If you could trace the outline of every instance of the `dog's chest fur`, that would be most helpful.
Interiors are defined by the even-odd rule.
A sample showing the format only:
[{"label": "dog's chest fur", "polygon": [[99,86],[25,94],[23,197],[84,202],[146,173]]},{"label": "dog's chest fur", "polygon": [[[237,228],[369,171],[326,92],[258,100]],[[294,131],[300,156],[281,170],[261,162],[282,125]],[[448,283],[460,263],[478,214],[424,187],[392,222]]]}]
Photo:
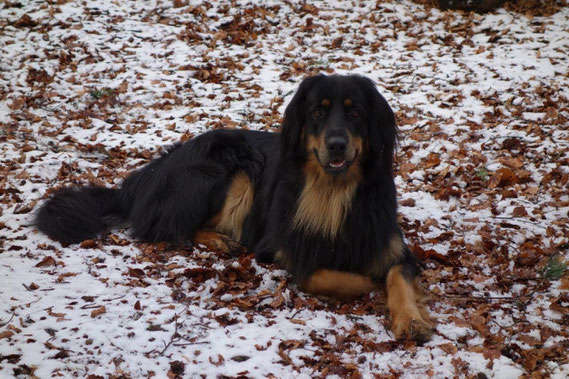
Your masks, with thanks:
[{"label": "dog's chest fur", "polygon": [[297,205],[293,220],[293,229],[302,230],[311,234],[318,234],[331,239],[335,239],[340,231],[347,215],[351,208],[353,200],[358,184],[357,178],[334,178],[321,171],[320,167],[316,168],[309,164],[305,168],[305,183],[297,202]]}]

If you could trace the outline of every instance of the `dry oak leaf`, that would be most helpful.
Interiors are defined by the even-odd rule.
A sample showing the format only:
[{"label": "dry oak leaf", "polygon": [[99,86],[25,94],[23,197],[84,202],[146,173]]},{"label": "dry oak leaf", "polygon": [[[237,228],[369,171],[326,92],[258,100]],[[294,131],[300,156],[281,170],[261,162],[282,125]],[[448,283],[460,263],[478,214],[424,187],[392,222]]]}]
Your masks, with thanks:
[{"label": "dry oak leaf", "polygon": [[523,161],[518,157],[514,157],[516,158],[506,158],[500,159],[500,162],[506,166],[516,169],[519,169],[523,167]]},{"label": "dry oak leaf", "polygon": [[433,249],[424,250],[421,246],[415,244],[415,245],[410,246],[411,251],[420,259],[418,260],[424,261],[428,259],[433,259],[438,261],[444,264],[451,264],[447,257],[442,255]]},{"label": "dry oak leaf", "polygon": [[507,168],[499,168],[489,180],[488,185],[489,188],[504,187],[512,185],[518,183],[518,178],[515,173],[511,169]]},{"label": "dry oak leaf", "polygon": [[445,353],[453,355],[457,353],[458,351],[458,349],[454,344],[450,343],[446,343],[444,344],[443,344],[436,346],[445,352]]},{"label": "dry oak leaf", "polygon": [[471,327],[477,331],[483,336],[487,335],[486,321],[484,317],[479,315],[473,315],[470,319]]},{"label": "dry oak leaf", "polygon": [[65,279],[66,278],[76,276],[79,274],[75,273],[67,272],[69,273],[64,273],[58,276],[59,277],[55,280],[59,283],[63,282]]},{"label": "dry oak leaf", "polygon": [[525,335],[521,335],[517,338],[522,342],[523,342],[528,345],[533,347],[534,346],[541,345],[544,343],[543,342],[535,337],[528,335],[527,335],[523,334]]},{"label": "dry oak leaf", "polygon": [[174,362],[170,362],[170,369],[166,375],[170,378],[174,378],[181,377],[183,374],[185,370],[185,365],[183,362],[179,361],[172,361]]},{"label": "dry oak leaf", "polygon": [[430,153],[427,159],[426,166],[428,168],[434,167],[439,165],[441,162],[441,160],[439,154],[435,153]]},{"label": "dry oak leaf", "polygon": [[522,148],[524,145],[520,139],[518,138],[506,138],[502,143],[502,148],[510,151]]},{"label": "dry oak leaf", "polygon": [[20,333],[21,331],[22,330],[18,328],[11,324],[8,324],[7,327],[9,329],[12,331],[17,332],[15,333]]},{"label": "dry oak leaf", "polygon": [[139,268],[130,268],[129,266],[128,270],[128,274],[130,277],[141,278],[142,278],[146,276],[145,271]]},{"label": "dry oak leaf", "polygon": [[80,248],[91,249],[91,248],[95,248],[97,247],[97,243],[96,241],[91,239],[87,239],[87,240],[82,241],[80,245]]},{"label": "dry oak leaf", "polygon": [[279,307],[283,304],[285,299],[284,298],[280,292],[276,292],[274,296],[273,295],[273,300],[270,305],[273,309],[275,309]]},{"label": "dry oak leaf", "polygon": [[556,298],[552,299],[551,303],[549,308],[554,311],[558,312],[565,315],[569,314],[569,293],[565,293],[560,296]]},{"label": "dry oak leaf", "polygon": [[413,165],[415,164],[408,162],[404,162],[406,163],[402,163],[399,167],[399,171],[406,173],[410,173],[416,170],[416,165]]},{"label": "dry oak leaf", "polygon": [[18,28],[27,27],[33,27],[38,25],[38,22],[32,19],[29,15],[25,14],[23,16],[14,23],[14,27]]},{"label": "dry oak leaf", "polygon": [[54,258],[50,256],[46,256],[44,259],[37,264],[34,266],[36,267],[56,266],[56,262]]},{"label": "dry oak leaf", "polygon": [[525,207],[521,206],[517,206],[519,207],[514,208],[512,215],[515,217],[523,217],[528,215],[527,211],[526,211]]},{"label": "dry oak leaf", "polygon": [[0,339],[9,338],[13,335],[15,334],[11,331],[3,331],[5,332],[0,332]]},{"label": "dry oak leaf", "polygon": [[218,354],[217,359],[217,361],[214,360],[214,357],[211,356],[208,358],[209,362],[217,367],[221,366],[224,362],[224,357],[220,354]]},{"label": "dry oak leaf", "polygon": [[18,97],[20,98],[16,98],[12,103],[8,105],[9,108],[13,110],[18,110],[22,108],[26,103],[26,98],[22,97]]},{"label": "dry oak leaf", "polygon": [[409,198],[401,201],[398,203],[402,206],[411,207],[415,206],[416,202],[415,199],[411,198]]},{"label": "dry oak leaf", "polygon": [[107,313],[106,312],[106,307],[104,306],[102,306],[96,309],[91,312],[91,318],[93,318],[101,314]]},{"label": "dry oak leaf", "polygon": [[63,318],[65,317],[65,313],[61,313],[55,312],[52,311],[52,307],[48,307],[47,310],[48,315],[53,316],[51,317]]},{"label": "dry oak leaf", "polygon": [[482,354],[483,354],[484,358],[488,359],[488,360],[492,361],[495,359],[499,359],[502,355],[500,351],[495,349],[485,349]]}]

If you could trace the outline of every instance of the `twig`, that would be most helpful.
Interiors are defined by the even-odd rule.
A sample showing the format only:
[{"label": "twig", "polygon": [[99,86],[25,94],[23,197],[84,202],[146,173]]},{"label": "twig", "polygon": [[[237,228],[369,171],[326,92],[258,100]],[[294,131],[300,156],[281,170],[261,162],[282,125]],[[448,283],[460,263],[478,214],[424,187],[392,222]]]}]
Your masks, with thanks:
[{"label": "twig", "polygon": [[513,217],[507,216],[495,216],[492,218],[497,219],[499,219],[506,220],[522,222],[536,226],[540,227],[544,229],[548,229],[546,227],[540,224],[536,223],[520,218]]},{"label": "twig", "polygon": [[[473,296],[472,296],[450,295],[445,296],[448,298],[457,299],[464,299],[476,301],[484,301],[501,300],[514,301],[518,300],[518,298],[513,296],[479,296],[481,297]],[[444,297],[446,297],[442,295],[438,296]]]},{"label": "twig", "polygon": [[[167,349],[173,344],[185,338],[181,337],[178,333],[178,329],[180,324],[178,321],[179,314],[176,313],[174,316],[175,326],[175,330],[171,337],[170,336],[170,341],[167,343],[164,342],[164,348],[159,352],[158,352],[156,356],[160,356],[164,354]],[[186,306],[182,312],[180,312],[180,314],[184,313],[188,308],[190,306]],[[154,352],[155,352],[155,348],[149,352],[146,354],[150,354]]]},{"label": "twig", "polygon": [[298,309],[288,318],[289,320],[294,318],[301,310],[302,309]]},{"label": "twig", "polygon": [[7,322],[0,324],[0,328],[1,328],[9,324],[15,316],[15,313],[13,312],[10,318]]},{"label": "twig", "polygon": [[207,341],[198,341],[200,342],[196,342],[180,343],[173,343],[173,346],[180,347],[178,346],[183,346],[200,345],[206,345],[211,343]]},{"label": "twig", "polygon": [[165,346],[163,350],[158,353],[158,357],[159,356],[163,355],[170,345],[181,338],[179,337],[178,332],[178,327],[179,325],[178,320],[178,316],[176,313],[175,318],[175,330],[170,340],[167,344],[165,342]]},{"label": "twig", "polygon": [[543,278],[537,277],[514,277],[508,276],[505,278],[514,281],[539,281]]},{"label": "twig", "polygon": [[512,301],[517,299],[517,297],[515,296],[481,296],[455,295],[451,293],[447,293],[441,294],[431,293],[440,298],[455,299],[465,299],[479,301],[505,300],[507,300]]},{"label": "twig", "polygon": [[123,298],[127,295],[125,294],[126,295],[122,295],[118,297],[109,299],[102,299],[104,300],[102,301],[109,302],[122,299]]},{"label": "twig", "polygon": [[506,330],[511,328],[515,326],[517,324],[513,323],[508,326],[504,326],[500,324],[495,320],[494,319],[490,319],[490,322],[492,322],[498,326],[501,330]]}]

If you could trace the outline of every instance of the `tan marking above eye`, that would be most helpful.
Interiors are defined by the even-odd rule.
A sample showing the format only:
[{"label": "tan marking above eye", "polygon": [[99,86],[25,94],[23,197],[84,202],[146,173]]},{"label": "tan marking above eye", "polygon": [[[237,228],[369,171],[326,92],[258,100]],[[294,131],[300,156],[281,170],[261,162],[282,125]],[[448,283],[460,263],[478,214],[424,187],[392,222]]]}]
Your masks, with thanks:
[{"label": "tan marking above eye", "polygon": [[344,101],[344,105],[345,107],[349,107],[353,105],[353,102],[351,98],[346,98]]},{"label": "tan marking above eye", "polygon": [[321,106],[326,107],[328,107],[330,104],[330,100],[326,98],[321,101]]}]

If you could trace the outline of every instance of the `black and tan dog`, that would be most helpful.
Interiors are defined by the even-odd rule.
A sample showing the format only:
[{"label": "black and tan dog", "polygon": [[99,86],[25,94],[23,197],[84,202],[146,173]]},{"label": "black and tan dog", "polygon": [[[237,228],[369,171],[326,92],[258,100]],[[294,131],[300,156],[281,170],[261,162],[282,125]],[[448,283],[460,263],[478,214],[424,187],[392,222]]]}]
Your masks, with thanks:
[{"label": "black and tan dog", "polygon": [[301,288],[309,292],[342,298],[351,298],[368,292],[380,285],[385,287],[393,331],[397,339],[427,340],[432,332],[428,317],[420,305],[414,280],[419,272],[416,260],[404,243],[396,215],[396,192],[392,174],[392,162],[397,133],[393,112],[370,80],[360,76],[330,76],[318,75],[304,80],[286,110],[280,134],[240,130],[222,130],[205,133],[171,149],[165,154],[129,176],[118,189],[91,187],[58,190],[41,208],[36,219],[37,227],[52,238],[67,243],[75,243],[95,236],[111,228],[128,223],[135,238],[147,241],[189,242],[221,246],[228,237],[243,244],[262,262],[276,261],[289,271]]}]

